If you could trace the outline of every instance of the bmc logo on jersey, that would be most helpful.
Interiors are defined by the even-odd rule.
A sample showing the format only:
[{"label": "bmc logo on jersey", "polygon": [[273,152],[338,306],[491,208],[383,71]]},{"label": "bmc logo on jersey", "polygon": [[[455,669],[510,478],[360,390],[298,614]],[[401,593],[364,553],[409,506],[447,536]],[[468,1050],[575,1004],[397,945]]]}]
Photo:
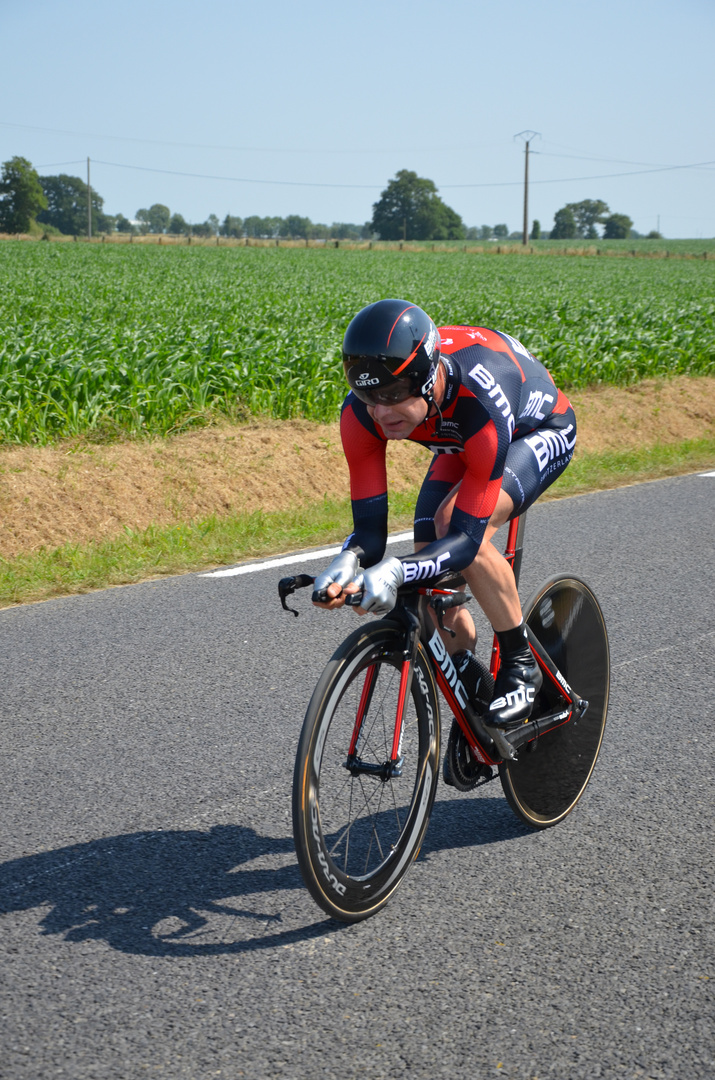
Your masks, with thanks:
[{"label": "bmc logo on jersey", "polygon": [[497,408],[507,421],[510,437],[514,434],[515,420],[509,403],[499,383],[497,383],[494,377],[483,365],[478,363],[470,370],[469,375],[473,379],[488,392],[488,396],[494,401]]},{"label": "bmc logo on jersey", "polygon": [[450,552],[448,551],[438,557],[436,561],[429,559],[403,563],[405,583],[434,577],[441,573],[442,565],[450,556]]},{"label": "bmc logo on jersey", "polygon": [[533,417],[542,421],[545,417],[545,413],[540,410],[547,407],[547,403],[553,403],[555,399],[553,395],[545,394],[541,391],[535,390],[530,392],[526,406],[520,414],[519,421],[525,417]]},{"label": "bmc logo on jersey", "polygon": [[522,343],[513,337],[503,332],[500,332],[501,336],[505,338],[509,343],[513,351],[517,354],[521,355],[526,358],[533,361],[534,357],[529,352]]},{"label": "bmc logo on jersey", "polygon": [[549,463],[557,458],[568,455],[572,452],[576,441],[576,433],[569,442],[568,436],[574,429],[571,423],[563,431],[547,430],[525,437],[524,442],[533,452],[537,460],[540,472],[543,472]]}]

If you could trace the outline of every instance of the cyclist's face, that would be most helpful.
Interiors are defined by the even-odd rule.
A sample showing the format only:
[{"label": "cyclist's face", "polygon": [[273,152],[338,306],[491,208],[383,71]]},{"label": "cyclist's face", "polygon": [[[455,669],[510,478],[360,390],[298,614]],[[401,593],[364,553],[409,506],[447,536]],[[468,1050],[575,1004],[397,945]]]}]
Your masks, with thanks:
[{"label": "cyclist's face", "polygon": [[406,439],[426,418],[428,411],[427,401],[419,397],[410,397],[400,403],[368,405],[368,412],[373,421],[380,426],[387,439]]}]

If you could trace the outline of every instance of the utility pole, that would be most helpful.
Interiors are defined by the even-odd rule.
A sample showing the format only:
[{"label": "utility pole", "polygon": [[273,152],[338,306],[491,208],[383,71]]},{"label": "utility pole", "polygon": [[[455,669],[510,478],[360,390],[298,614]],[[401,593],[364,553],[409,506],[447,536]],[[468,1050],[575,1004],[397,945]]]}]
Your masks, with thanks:
[{"label": "utility pole", "polygon": [[536,137],[540,137],[540,133],[529,130],[514,135],[514,139],[523,138],[525,142],[525,165],[524,188],[523,225],[523,243],[525,246],[528,242],[528,193],[529,171],[529,158],[530,142]]},{"label": "utility pole", "polygon": [[91,242],[92,234],[91,203],[90,167],[90,159],[88,155],[87,160],[87,179],[88,201],[87,205],[88,221],[88,238]]}]

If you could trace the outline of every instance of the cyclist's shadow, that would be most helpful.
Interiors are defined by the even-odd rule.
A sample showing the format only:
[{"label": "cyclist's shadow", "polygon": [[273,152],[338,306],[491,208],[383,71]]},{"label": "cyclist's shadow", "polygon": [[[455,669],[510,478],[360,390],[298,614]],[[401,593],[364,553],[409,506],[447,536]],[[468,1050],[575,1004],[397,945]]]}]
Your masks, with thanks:
[{"label": "cyclist's shadow", "polygon": [[[49,907],[39,922],[44,935],[61,934],[66,941],[104,940],[110,947],[126,953],[161,956],[198,956],[249,952],[302,941],[341,930],[343,925],[324,917],[298,927],[283,925],[281,892],[300,890],[301,903],[310,904],[295,859],[293,837],[268,838],[245,826],[227,824],[204,831],[149,831],[110,837],[17,859],[0,865],[0,914]],[[440,850],[476,846],[510,838],[530,832],[515,819],[502,800],[466,798],[436,801],[423,849],[423,856]]]},{"label": "cyclist's shadow", "polygon": [[[276,839],[260,835],[253,829],[238,825],[216,826],[207,831],[155,831],[113,836],[0,864],[0,913],[50,906],[40,923],[43,934],[61,934],[66,941],[103,940],[116,949],[128,953],[171,956],[196,956],[250,951],[322,935],[327,931],[325,919],[296,929],[284,929],[274,893],[303,887],[294,857],[292,837]],[[226,940],[226,916],[241,940]],[[262,862],[252,868],[251,861],[259,857]]]}]

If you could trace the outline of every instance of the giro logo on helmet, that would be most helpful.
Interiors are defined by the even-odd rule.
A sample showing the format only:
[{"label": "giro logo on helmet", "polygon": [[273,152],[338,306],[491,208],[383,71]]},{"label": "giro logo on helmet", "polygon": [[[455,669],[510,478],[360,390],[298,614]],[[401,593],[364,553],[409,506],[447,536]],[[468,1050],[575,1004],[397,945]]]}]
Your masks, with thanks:
[{"label": "giro logo on helmet", "polygon": [[369,372],[360,375],[355,381],[355,386],[374,386],[379,384],[380,380],[376,377],[370,378]]}]

